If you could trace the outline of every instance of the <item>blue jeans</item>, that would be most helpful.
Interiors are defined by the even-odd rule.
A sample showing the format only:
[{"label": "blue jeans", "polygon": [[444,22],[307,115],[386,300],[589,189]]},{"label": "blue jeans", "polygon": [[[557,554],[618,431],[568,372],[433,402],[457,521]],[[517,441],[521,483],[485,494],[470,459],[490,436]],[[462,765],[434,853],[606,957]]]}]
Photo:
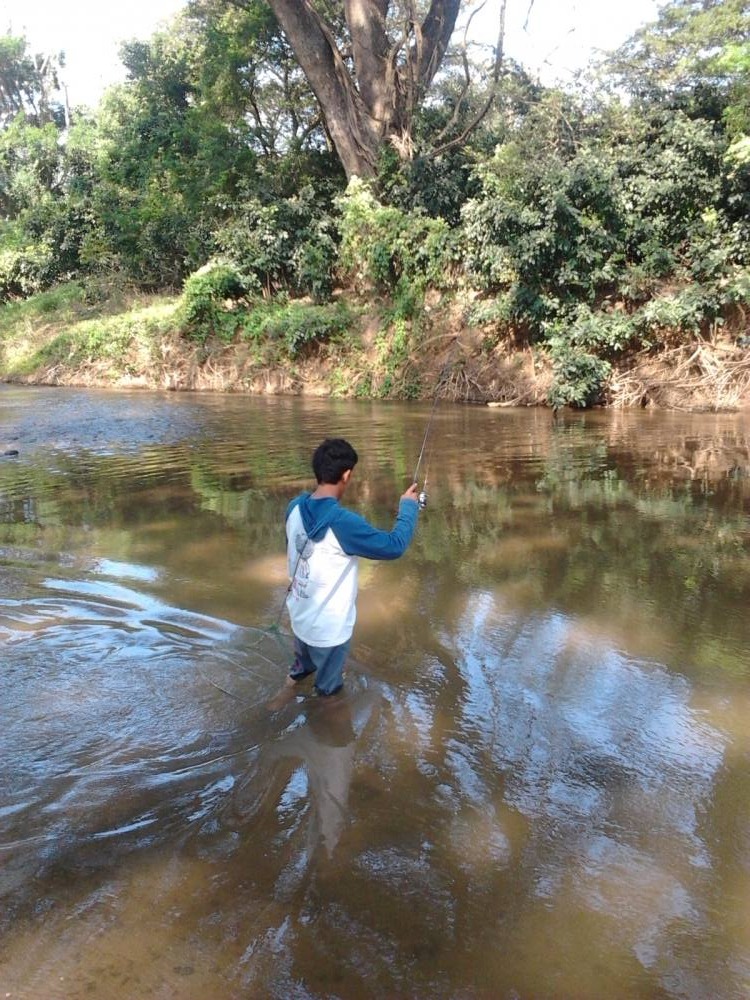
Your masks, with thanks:
[{"label": "blue jeans", "polygon": [[290,670],[289,677],[295,681],[299,681],[316,672],[315,689],[318,694],[326,696],[337,693],[343,687],[343,671],[350,645],[350,639],[341,645],[330,647],[320,647],[307,644],[295,636],[294,641],[295,660]]}]

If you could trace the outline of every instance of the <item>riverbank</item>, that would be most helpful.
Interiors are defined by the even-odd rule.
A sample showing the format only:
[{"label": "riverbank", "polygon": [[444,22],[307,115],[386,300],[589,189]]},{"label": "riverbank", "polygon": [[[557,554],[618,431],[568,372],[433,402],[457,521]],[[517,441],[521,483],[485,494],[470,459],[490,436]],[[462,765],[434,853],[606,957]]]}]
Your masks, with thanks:
[{"label": "riverbank", "polygon": [[[226,302],[208,331],[189,326],[182,296],[148,295],[112,286],[86,287],[75,282],[0,308],[0,375],[4,381],[28,384],[285,394],[386,399],[431,398],[437,389],[442,398],[498,406],[547,406],[560,372],[553,355],[544,345],[520,345],[488,322],[476,322],[472,301],[455,296],[428,298],[418,316],[405,319],[379,298],[340,296],[327,306],[287,299],[240,307]],[[634,406],[726,412],[750,406],[750,352],[737,329],[708,337],[675,338],[662,346],[624,354],[610,364],[599,402],[616,407]]]}]

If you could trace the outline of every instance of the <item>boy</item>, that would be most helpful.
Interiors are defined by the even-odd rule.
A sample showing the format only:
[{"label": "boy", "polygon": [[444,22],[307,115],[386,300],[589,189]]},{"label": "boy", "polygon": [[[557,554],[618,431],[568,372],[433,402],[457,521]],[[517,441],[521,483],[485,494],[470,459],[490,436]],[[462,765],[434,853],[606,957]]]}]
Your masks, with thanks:
[{"label": "boy", "polygon": [[349,484],[358,456],[353,447],[344,439],[325,439],[315,451],[311,461],[318,487],[312,494],[304,493],[292,500],[286,514],[288,564],[291,581],[287,601],[294,636],[295,658],[287,683],[292,685],[314,673],[316,694],[326,696],[336,694],[343,687],[343,671],[355,622],[359,556],[374,559],[395,559],[402,555],[410,543],[418,518],[418,485],[413,483],[401,497],[398,515],[392,531],[388,532],[373,527],[361,516],[342,507],[339,502]]}]

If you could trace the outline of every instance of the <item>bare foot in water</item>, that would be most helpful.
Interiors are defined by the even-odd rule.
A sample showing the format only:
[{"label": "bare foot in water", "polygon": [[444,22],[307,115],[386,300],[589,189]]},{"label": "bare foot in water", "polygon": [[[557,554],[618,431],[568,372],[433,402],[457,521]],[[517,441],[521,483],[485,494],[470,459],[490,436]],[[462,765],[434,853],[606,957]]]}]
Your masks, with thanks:
[{"label": "bare foot in water", "polygon": [[268,711],[277,711],[282,708],[296,697],[298,682],[294,681],[291,677],[287,677],[285,684],[267,705]]}]

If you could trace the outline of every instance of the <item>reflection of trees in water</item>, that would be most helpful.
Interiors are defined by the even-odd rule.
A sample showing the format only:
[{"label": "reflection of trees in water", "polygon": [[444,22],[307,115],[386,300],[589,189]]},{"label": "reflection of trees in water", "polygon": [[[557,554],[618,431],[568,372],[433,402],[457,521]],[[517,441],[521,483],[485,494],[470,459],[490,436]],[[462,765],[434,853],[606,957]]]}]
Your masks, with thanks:
[{"label": "reflection of trees in water", "polygon": [[[511,414],[440,407],[433,432],[429,505],[406,559],[377,567],[362,595],[356,643],[385,685],[385,701],[376,713],[355,707],[352,725],[358,739],[316,732],[312,705],[292,711],[283,732],[201,683],[189,703],[208,697],[212,726],[168,702],[184,685],[189,653],[177,649],[160,712],[148,691],[147,655],[160,655],[150,624],[127,637],[114,710],[134,702],[131,649],[168,747],[186,730],[254,746],[242,757],[200,768],[169,796],[158,782],[134,803],[113,786],[112,826],[130,821],[153,803],[170,813],[162,835],[171,844],[193,844],[218,866],[206,880],[206,922],[188,925],[197,941],[217,913],[225,938],[242,929],[238,977],[266,950],[270,965],[256,992],[290,996],[300,980],[336,964],[343,978],[317,982],[318,994],[458,996],[468,982],[487,995],[545,995],[604,996],[611,982],[634,984],[633,995],[711,996],[711,986],[735,982],[747,946],[744,860],[747,855],[747,762],[696,716],[684,678],[615,651],[614,633],[631,652],[646,630],[656,631],[670,648],[670,666],[745,675],[750,644],[747,436],[740,421],[632,417],[616,414],[569,415],[555,426],[547,412]],[[407,407],[300,407],[312,419],[282,437],[145,447],[136,454],[63,456],[0,468],[0,545],[26,545],[27,564],[53,550],[107,557],[165,571],[138,584],[178,608],[206,609],[205,579],[215,589],[219,617],[237,621],[274,602],[272,579],[259,568],[264,555],[283,557],[282,515],[289,496],[307,484],[309,440],[335,417],[363,455],[359,482],[347,501],[378,523],[388,525],[425,431]],[[89,664],[118,667],[117,654],[102,657],[101,629],[70,647]],[[595,955],[591,983],[565,969],[566,955]],[[101,727],[102,704],[91,699],[92,721]],[[288,982],[278,971],[288,959]]]},{"label": "reflection of trees in water", "polygon": [[[310,834],[318,842],[320,827],[307,770],[319,751],[307,752],[316,734],[289,729],[289,756],[307,763],[289,773],[277,759],[288,755],[282,740],[269,773],[276,775],[265,805],[277,802],[275,892],[291,902],[284,935],[255,939],[253,957],[291,984],[302,975],[325,995],[396,995],[405,988],[423,995],[452,996],[467,981],[485,995],[548,995],[552,985],[559,996],[604,996],[614,983],[630,983],[634,995],[711,996],[719,983],[729,996],[741,996],[741,960],[746,943],[715,920],[716,882],[728,886],[743,863],[739,853],[729,858],[715,847],[727,818],[716,813],[715,794],[724,787],[726,740],[691,707],[691,685],[657,664],[636,661],[588,634],[575,620],[557,612],[522,617],[488,593],[474,595],[441,614],[443,623],[429,648],[418,650],[400,632],[388,646],[393,659],[383,707],[358,748],[356,769],[348,792],[351,825],[329,871],[309,864]],[[324,979],[325,959],[333,947],[338,957],[336,986]],[[571,964],[570,954],[591,957],[585,969]]]},{"label": "reflection of trees in water", "polygon": [[[593,610],[615,621],[626,602],[666,636],[690,668],[745,672],[750,620],[740,612],[750,589],[747,513],[750,496],[747,423],[737,418],[609,413],[572,415],[554,423],[547,412],[492,413],[447,405],[438,409],[429,450],[430,502],[408,557],[427,585],[449,566],[464,588],[476,584],[512,587],[527,605],[551,604],[583,613]],[[158,444],[134,454],[57,455],[53,464],[16,464],[0,469],[3,504],[0,544],[28,544],[43,534],[46,547],[105,550],[108,557],[173,566],[177,577],[188,578],[197,564],[215,566],[218,573],[253,589],[252,602],[262,602],[271,580],[242,578],[243,559],[281,555],[281,521],[288,497],[309,481],[305,435],[300,429],[282,447],[259,436],[214,445]],[[363,468],[348,502],[378,524],[388,525],[409,468],[412,448],[418,450],[424,426],[406,419],[406,408],[365,408],[354,436],[363,456]],[[321,421],[326,413],[299,404]]]},{"label": "reflection of trees in water", "polygon": [[742,675],[748,666],[744,650],[750,642],[750,621],[741,611],[750,596],[750,534],[745,510],[750,499],[750,480],[724,475],[706,491],[704,481],[696,482],[664,470],[659,452],[651,458],[614,449],[576,425],[562,429],[535,466],[520,466],[502,489],[480,483],[478,468],[440,506],[440,519],[425,518],[414,545],[429,562],[451,564],[464,585],[511,587],[518,583],[533,607],[553,605],[597,617],[624,630],[634,611],[653,633],[661,632],[690,670],[726,670]]},{"label": "reflection of trees in water", "polygon": [[[531,938],[541,934],[548,942],[544,960],[560,969],[565,946],[588,951],[606,946],[609,963],[631,962],[654,978],[643,981],[644,996],[656,987],[694,998],[711,995],[715,983],[724,982],[728,996],[741,995],[741,973],[729,973],[737,943],[716,927],[714,878],[724,882],[742,859],[720,857],[715,850],[717,827],[723,821],[713,804],[724,766],[725,739],[691,708],[691,688],[685,680],[652,663],[637,662],[591,636],[572,619],[558,613],[522,618],[486,593],[470,601],[459,621],[445,630],[440,658],[417,684],[418,696],[407,701],[399,727],[404,731],[406,759],[414,758],[416,772],[429,773],[437,806],[423,812],[426,831],[445,830],[441,848],[465,874],[454,883],[456,933],[480,933],[476,948],[491,948],[497,933],[503,933],[506,952],[525,951]],[[468,913],[485,905],[494,918],[479,930]],[[554,927],[558,913],[577,914],[578,930]],[[560,995],[576,995],[575,975],[562,973]],[[542,974],[535,987],[544,993],[550,983]],[[431,683],[439,662],[440,683]],[[432,920],[448,919],[442,910]]]}]

